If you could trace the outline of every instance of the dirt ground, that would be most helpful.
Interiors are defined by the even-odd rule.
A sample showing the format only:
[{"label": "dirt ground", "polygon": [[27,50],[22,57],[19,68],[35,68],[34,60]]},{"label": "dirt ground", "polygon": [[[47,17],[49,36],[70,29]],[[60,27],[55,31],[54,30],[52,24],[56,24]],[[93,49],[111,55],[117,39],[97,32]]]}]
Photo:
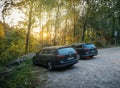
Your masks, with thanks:
[{"label": "dirt ground", "polygon": [[120,47],[116,47],[114,48],[100,49],[98,50],[99,54],[96,56],[90,59],[79,60],[79,63],[78,63],[71,67],[57,70],[53,71],[48,71],[48,81],[46,82],[46,86],[42,87],[43,88],[120,88]]}]

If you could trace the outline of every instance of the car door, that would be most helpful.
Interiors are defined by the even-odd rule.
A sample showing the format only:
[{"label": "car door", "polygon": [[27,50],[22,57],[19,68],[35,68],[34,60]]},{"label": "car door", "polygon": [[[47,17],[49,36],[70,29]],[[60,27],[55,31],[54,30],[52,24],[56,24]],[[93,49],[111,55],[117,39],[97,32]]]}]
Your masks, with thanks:
[{"label": "car door", "polygon": [[44,56],[43,63],[45,63],[46,66],[48,63],[49,60],[52,64],[53,63],[55,62],[55,51],[57,50],[53,49],[46,49]]},{"label": "car door", "polygon": [[39,56],[39,57],[37,61],[40,63],[38,64],[44,65],[45,52],[45,49],[44,49],[38,54]]},{"label": "car door", "polygon": [[49,51],[49,55],[47,56],[49,56],[48,58],[49,62],[50,60],[53,65],[55,62],[56,53],[56,49],[52,49]]},{"label": "car door", "polygon": [[50,53],[49,55],[50,50],[48,49],[46,49],[44,53],[42,63],[43,61],[44,65],[47,65],[47,63],[50,57]]}]

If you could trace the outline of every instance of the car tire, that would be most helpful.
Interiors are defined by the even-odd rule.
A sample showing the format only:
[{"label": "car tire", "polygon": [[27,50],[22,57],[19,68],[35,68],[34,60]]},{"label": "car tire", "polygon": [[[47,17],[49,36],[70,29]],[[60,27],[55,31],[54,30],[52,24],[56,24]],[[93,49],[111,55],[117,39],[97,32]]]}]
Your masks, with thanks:
[{"label": "car tire", "polygon": [[71,64],[71,65],[68,66],[71,67],[75,64]]},{"label": "car tire", "polygon": [[93,58],[93,56],[90,56],[90,58]]},{"label": "car tire", "polygon": [[49,60],[48,65],[48,70],[51,71],[53,70],[53,67],[51,62]]}]

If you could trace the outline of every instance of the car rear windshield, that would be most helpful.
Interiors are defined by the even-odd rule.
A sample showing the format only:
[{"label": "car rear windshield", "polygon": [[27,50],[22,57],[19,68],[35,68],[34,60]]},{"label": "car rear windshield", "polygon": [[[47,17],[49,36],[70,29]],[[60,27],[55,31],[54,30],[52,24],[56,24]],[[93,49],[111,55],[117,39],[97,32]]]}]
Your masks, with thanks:
[{"label": "car rear windshield", "polygon": [[76,52],[73,48],[62,48],[58,49],[59,56],[60,55],[72,54]]},{"label": "car rear windshield", "polygon": [[84,48],[88,48],[88,49],[92,48],[96,48],[94,44],[86,44],[82,47]]}]

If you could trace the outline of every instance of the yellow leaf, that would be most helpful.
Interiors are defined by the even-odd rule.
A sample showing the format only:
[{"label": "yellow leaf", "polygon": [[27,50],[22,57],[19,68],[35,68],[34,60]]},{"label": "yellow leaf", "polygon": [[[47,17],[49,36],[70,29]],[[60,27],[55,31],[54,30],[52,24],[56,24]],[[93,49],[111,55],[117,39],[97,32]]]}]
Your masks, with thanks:
[{"label": "yellow leaf", "polygon": [[4,29],[2,23],[0,23],[0,37],[4,37]]}]

